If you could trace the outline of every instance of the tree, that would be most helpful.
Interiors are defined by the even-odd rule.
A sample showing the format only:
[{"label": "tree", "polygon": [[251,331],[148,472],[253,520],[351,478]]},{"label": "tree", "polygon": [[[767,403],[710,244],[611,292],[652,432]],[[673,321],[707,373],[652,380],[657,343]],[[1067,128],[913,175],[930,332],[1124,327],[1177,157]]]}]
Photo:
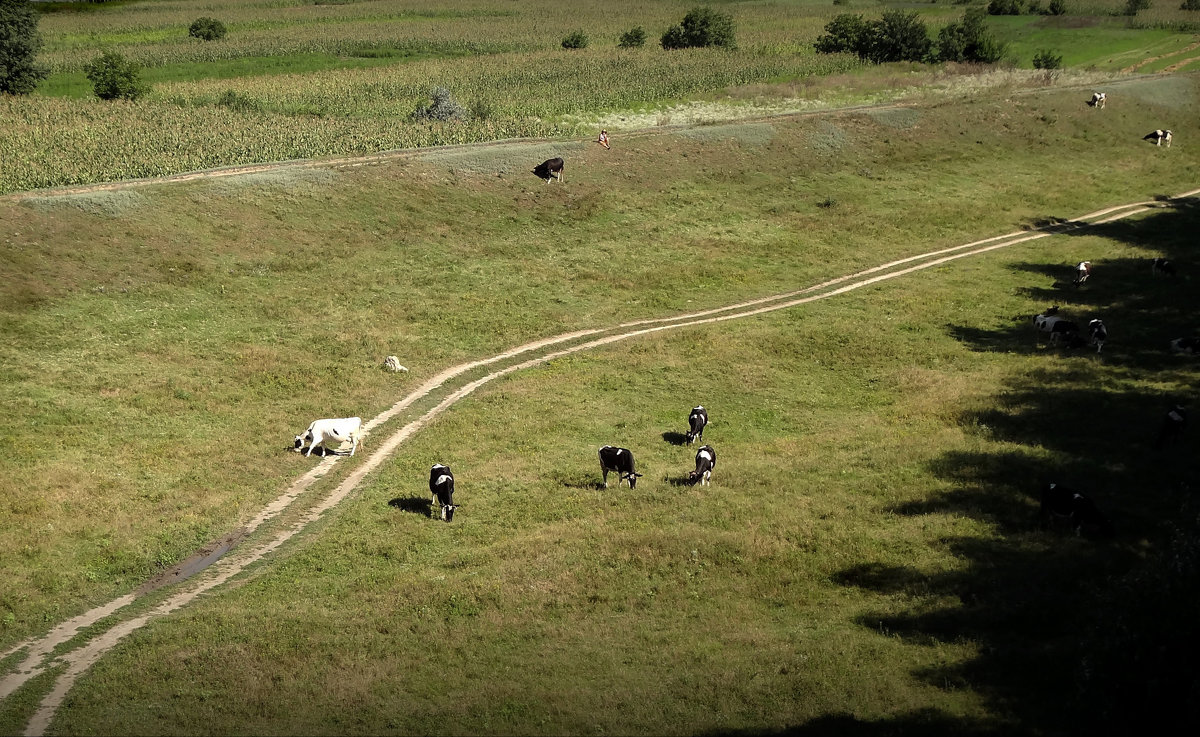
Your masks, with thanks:
[{"label": "tree", "polygon": [[642,26],[638,26],[621,35],[618,45],[621,48],[639,48],[645,45],[646,34]]},{"label": "tree", "polygon": [[458,121],[466,120],[469,116],[469,112],[457,102],[453,98],[449,90],[442,87],[436,87],[432,92],[432,99],[430,104],[426,106],[419,106],[413,113],[413,119],[419,122],[436,121],[444,122],[453,120]]},{"label": "tree", "polygon": [[562,48],[567,49],[579,49],[586,48],[589,42],[587,35],[581,30],[576,30],[564,37],[561,43]]},{"label": "tree", "polygon": [[929,58],[932,45],[926,26],[915,11],[907,13],[896,10],[884,12],[881,18],[871,24],[871,41],[865,59],[877,63],[904,61],[923,62]]},{"label": "tree", "polygon": [[189,27],[189,36],[203,40],[208,41],[216,40],[224,37],[227,32],[226,28],[222,22],[214,18],[208,17],[202,17],[195,20]]},{"label": "tree", "polygon": [[1060,55],[1056,55],[1052,50],[1040,50],[1033,58],[1033,65],[1035,69],[1054,70],[1062,67],[1063,57]]},{"label": "tree", "polygon": [[986,10],[981,6],[968,9],[960,23],[951,23],[939,30],[937,60],[942,61],[992,63],[996,63],[1007,53],[1008,45],[999,41],[985,27]]},{"label": "tree", "polygon": [[1065,0],[1050,0],[1048,8],[1050,14],[1057,16],[1066,14],[1066,7]]},{"label": "tree", "polygon": [[1149,9],[1151,6],[1151,0],[1127,0],[1124,12],[1125,16],[1135,16],[1139,11]]},{"label": "tree", "polygon": [[864,48],[864,40],[869,32],[869,25],[864,19],[862,15],[846,14],[840,14],[824,26],[825,33],[814,42],[814,48],[819,53],[854,53],[864,56],[859,51]]},{"label": "tree", "polygon": [[708,6],[698,6],[689,11],[680,24],[672,27],[662,36],[660,43],[664,49],[672,49],[714,46],[728,48],[736,48],[734,20],[730,14],[720,12]]},{"label": "tree", "polygon": [[28,0],[0,0],[0,93],[13,94],[29,94],[35,89],[39,81],[48,75],[47,69],[34,63],[43,42],[37,28],[37,16]]},{"label": "tree", "polygon": [[108,51],[84,68],[87,77],[93,84],[95,96],[105,100],[120,99],[136,100],[149,92],[149,87],[140,80],[140,65],[113,51]]},{"label": "tree", "polygon": [[1181,10],[1189,10],[1191,11],[1200,10],[1200,0],[1184,0],[1180,7]]},{"label": "tree", "polygon": [[1022,12],[1022,4],[1021,0],[991,0],[987,8],[988,15],[1020,15]]}]

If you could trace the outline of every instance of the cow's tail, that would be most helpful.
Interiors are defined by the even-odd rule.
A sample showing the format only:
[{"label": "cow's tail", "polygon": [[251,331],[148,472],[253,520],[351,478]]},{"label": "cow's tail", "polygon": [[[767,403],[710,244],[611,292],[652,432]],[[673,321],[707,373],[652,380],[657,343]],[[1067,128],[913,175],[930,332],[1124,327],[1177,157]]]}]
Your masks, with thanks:
[{"label": "cow's tail", "polygon": [[365,441],[365,437],[367,436],[367,432],[360,427],[351,433],[351,441],[359,447],[364,447]]}]

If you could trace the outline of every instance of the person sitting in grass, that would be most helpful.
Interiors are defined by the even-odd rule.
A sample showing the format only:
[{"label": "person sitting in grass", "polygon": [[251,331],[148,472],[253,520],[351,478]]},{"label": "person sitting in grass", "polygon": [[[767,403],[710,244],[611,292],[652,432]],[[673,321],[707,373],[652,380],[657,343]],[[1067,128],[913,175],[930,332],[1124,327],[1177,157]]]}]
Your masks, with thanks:
[{"label": "person sitting in grass", "polygon": [[596,142],[603,146],[607,149],[611,149],[608,142],[608,136],[607,131],[602,129]]}]

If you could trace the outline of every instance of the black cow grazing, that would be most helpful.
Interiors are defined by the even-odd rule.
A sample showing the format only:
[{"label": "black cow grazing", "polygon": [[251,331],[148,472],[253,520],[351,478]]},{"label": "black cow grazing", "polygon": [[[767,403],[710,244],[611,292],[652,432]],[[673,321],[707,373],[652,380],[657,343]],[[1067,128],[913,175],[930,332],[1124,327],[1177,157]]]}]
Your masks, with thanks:
[{"label": "black cow grazing", "polygon": [[1075,272],[1073,280],[1073,284],[1077,287],[1082,285],[1090,276],[1092,268],[1092,265],[1090,261],[1081,261],[1075,268]]},{"label": "black cow grazing", "polygon": [[1178,404],[1167,411],[1163,419],[1155,445],[1157,449],[1182,440],[1184,432],[1187,426],[1187,416],[1186,407]]},{"label": "black cow grazing", "polygon": [[1041,516],[1051,523],[1065,524],[1078,535],[1087,534],[1110,536],[1114,533],[1112,524],[1087,496],[1054,482],[1042,491],[1041,506]]},{"label": "black cow grazing", "polygon": [[1103,109],[1106,102],[1106,93],[1102,92],[1094,92],[1087,104],[1095,108]]},{"label": "black cow grazing", "polygon": [[432,517],[434,504],[440,505],[440,518],[448,522],[452,521],[454,513],[458,506],[453,503],[454,479],[450,467],[442,464],[433,464],[430,473],[429,486],[432,496],[430,513]]},{"label": "black cow grazing", "polygon": [[560,157],[556,157],[545,161],[538,165],[533,171],[538,177],[545,179],[548,184],[552,178],[557,178],[561,183],[563,180],[564,159]]},{"label": "black cow grazing", "polygon": [[711,478],[712,472],[715,467],[716,457],[715,451],[711,445],[704,445],[697,452],[695,459],[696,466],[694,471],[689,472],[689,482],[693,485],[698,482],[702,485],[711,483]]},{"label": "black cow grazing", "polygon": [[1160,129],[1152,132],[1143,137],[1143,140],[1150,141],[1160,147],[1165,140],[1167,147],[1170,147],[1172,139],[1172,132],[1169,130],[1164,130]]},{"label": "black cow grazing", "polygon": [[1200,338],[1191,337],[1189,338],[1177,338],[1172,340],[1169,345],[1172,352],[1187,355],[1195,355],[1200,352]]},{"label": "black cow grazing", "polygon": [[1100,319],[1094,319],[1089,322],[1090,343],[1097,347],[1097,353],[1100,353],[1107,338],[1107,332],[1106,327]]},{"label": "black cow grazing", "polygon": [[692,409],[688,419],[689,429],[686,435],[687,444],[689,445],[698,440],[702,440],[702,436],[704,429],[708,423],[708,415],[706,409],[702,406],[698,405]]},{"label": "black cow grazing", "polygon": [[1161,274],[1172,277],[1176,275],[1176,270],[1174,264],[1170,261],[1164,258],[1159,257],[1152,259],[1151,272],[1155,275]]},{"label": "black cow grazing", "polygon": [[599,449],[599,458],[602,470],[604,488],[608,488],[607,481],[607,476],[610,470],[619,474],[618,487],[621,481],[628,481],[631,490],[636,487],[636,480],[643,475],[635,472],[635,463],[633,455],[629,449],[606,446]]}]

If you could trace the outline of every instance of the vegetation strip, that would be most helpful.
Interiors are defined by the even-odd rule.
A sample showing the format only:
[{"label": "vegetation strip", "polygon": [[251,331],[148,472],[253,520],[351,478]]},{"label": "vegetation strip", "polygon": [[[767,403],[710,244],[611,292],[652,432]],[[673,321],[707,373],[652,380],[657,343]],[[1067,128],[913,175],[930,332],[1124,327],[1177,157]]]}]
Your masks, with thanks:
[{"label": "vegetation strip", "polygon": [[[387,460],[402,443],[458,401],[494,379],[571,354],[631,338],[672,329],[750,317],[850,292],[859,288],[956,260],[1079,228],[1115,221],[1200,194],[1200,188],[1174,196],[1161,203],[1142,202],[1110,207],[1067,221],[908,257],[799,290],[696,313],[620,324],[608,330],[582,330],[533,342],[487,358],[448,368],[365,425],[374,429],[457,376],[475,369],[540,349],[607,332],[611,334],[525,360],[490,373],[453,391],[434,407],[393,434],[327,496],[295,522],[266,543],[220,563],[213,574],[186,591],[178,592],[149,612],[116,625],[60,659],[49,659],[49,654],[88,627],[136,600],[137,594],[129,594],[61,624],[40,640],[24,642],[0,656],[5,657],[28,647],[32,651],[16,672],[0,680],[0,700],[59,661],[67,664],[31,719],[25,734],[44,734],[58,707],[79,676],[122,639],[156,617],[171,613],[261,560],[346,498],[370,472]],[[248,524],[246,534],[289,508],[298,496],[337,462],[337,456],[328,458],[298,480]]]}]

